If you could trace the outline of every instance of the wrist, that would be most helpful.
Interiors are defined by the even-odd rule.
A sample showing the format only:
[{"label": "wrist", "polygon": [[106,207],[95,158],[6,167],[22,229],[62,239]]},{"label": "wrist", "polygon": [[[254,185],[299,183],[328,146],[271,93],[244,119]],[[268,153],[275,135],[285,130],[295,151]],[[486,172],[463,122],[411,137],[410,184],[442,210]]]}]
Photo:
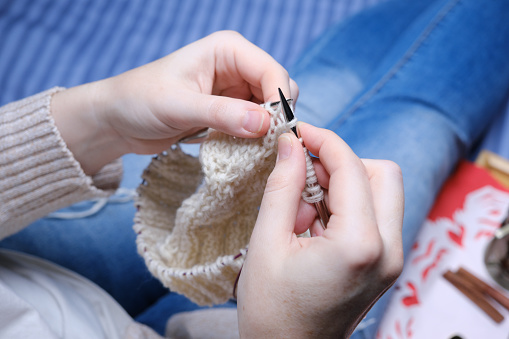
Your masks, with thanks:
[{"label": "wrist", "polygon": [[239,337],[244,339],[255,338],[345,338],[349,338],[355,327],[355,322],[349,309],[345,308],[339,309],[328,308],[327,304],[320,300],[316,294],[308,293],[309,299],[304,296],[286,292],[285,290],[299,291],[297,288],[286,285],[279,290],[276,283],[270,284],[270,292],[264,293],[262,284],[256,282],[256,278],[250,277],[256,283],[256,289],[246,276],[241,275],[239,283],[238,310]]},{"label": "wrist", "polygon": [[51,106],[51,114],[60,133],[69,150],[73,153],[74,158],[79,162],[84,172],[88,175],[94,175],[105,165],[116,159],[126,152],[123,150],[121,137],[109,127],[104,118],[113,107],[104,80],[71,88],[57,93],[52,97]]}]

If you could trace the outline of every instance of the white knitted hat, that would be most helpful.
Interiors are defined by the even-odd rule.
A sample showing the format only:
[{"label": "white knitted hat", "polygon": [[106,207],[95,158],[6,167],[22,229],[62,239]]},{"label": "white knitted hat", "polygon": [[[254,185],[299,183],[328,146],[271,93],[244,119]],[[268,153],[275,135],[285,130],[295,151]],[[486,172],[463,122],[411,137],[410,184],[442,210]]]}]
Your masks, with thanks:
[{"label": "white knitted hat", "polygon": [[207,138],[201,145],[199,159],[186,154],[177,146],[170,149],[154,158],[143,174],[143,184],[139,185],[134,229],[137,233],[137,247],[152,274],[173,291],[183,294],[200,305],[223,303],[232,297],[234,285],[245,258],[249,241],[257,216],[267,179],[275,164],[277,149],[277,138],[292,125],[285,123],[281,110],[281,105],[262,104],[271,116],[269,132],[262,138],[254,139],[236,138],[211,129]]}]

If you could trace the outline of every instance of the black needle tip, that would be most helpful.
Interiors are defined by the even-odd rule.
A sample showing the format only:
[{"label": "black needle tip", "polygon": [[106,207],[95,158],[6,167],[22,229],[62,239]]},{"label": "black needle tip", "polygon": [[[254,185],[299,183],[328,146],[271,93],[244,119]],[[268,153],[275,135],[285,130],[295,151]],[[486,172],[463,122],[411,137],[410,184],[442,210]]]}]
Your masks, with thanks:
[{"label": "black needle tip", "polygon": [[[280,88],[278,88],[279,93],[281,102],[283,107],[283,111],[286,117],[288,123],[294,119],[294,117],[293,113],[289,105]],[[295,135],[298,137],[296,127],[293,127],[291,128]]]}]

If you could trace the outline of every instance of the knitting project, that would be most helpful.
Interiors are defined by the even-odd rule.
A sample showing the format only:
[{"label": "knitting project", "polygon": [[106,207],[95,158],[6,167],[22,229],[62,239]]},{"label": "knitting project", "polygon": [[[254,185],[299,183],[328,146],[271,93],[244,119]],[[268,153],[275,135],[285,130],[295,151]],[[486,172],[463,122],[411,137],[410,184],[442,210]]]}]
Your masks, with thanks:
[{"label": "knitting project", "polygon": [[143,183],[138,187],[137,210],[134,229],[137,233],[137,248],[151,273],[170,289],[186,296],[199,305],[224,303],[231,297],[235,282],[246,256],[249,241],[257,216],[267,179],[275,164],[278,137],[296,124],[296,120],[286,124],[279,104],[266,103],[262,105],[271,115],[269,132],[263,138],[253,139],[236,138],[214,130],[209,130],[208,137],[201,145],[199,159],[186,154],[176,145],[154,158],[143,174]]}]

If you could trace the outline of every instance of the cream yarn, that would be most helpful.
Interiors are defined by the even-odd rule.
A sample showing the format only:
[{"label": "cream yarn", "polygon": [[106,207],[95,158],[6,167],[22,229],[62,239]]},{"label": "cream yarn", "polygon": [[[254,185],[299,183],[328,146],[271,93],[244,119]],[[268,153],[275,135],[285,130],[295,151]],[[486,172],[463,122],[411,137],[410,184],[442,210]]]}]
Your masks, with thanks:
[{"label": "cream yarn", "polygon": [[[170,289],[186,296],[197,304],[204,305],[223,303],[232,297],[235,282],[246,256],[249,241],[257,216],[267,179],[275,164],[278,136],[296,126],[296,120],[286,123],[279,103],[267,103],[262,105],[270,114],[270,128],[265,137],[257,139],[245,139],[237,138],[210,129],[207,139],[201,145],[199,159],[186,154],[177,146],[173,147],[154,158],[143,174],[143,183],[138,187],[137,208],[134,229],[137,233],[137,248],[151,273]],[[309,153],[305,149],[307,168],[306,188],[302,198],[311,203],[321,199],[323,192],[318,184]]]},{"label": "cream yarn", "polygon": [[269,131],[264,138],[248,139],[237,138],[212,130],[201,146],[199,160],[182,152],[178,145],[155,157],[143,174],[144,183],[139,185],[134,229],[137,233],[137,247],[151,273],[173,291],[183,294],[200,305],[223,303],[232,297],[235,280],[244,261],[250,236],[256,220],[266,181],[275,164],[277,149],[277,138],[291,126],[284,122],[280,104],[263,104],[271,116]]},{"label": "cream yarn", "polygon": [[312,204],[316,203],[324,199],[324,193],[322,187],[318,184],[318,180],[315,172],[311,157],[306,147],[304,146],[302,138],[299,138],[299,140],[303,146],[303,150],[305,155],[306,163],[306,186],[302,194],[302,199],[306,202]]}]

